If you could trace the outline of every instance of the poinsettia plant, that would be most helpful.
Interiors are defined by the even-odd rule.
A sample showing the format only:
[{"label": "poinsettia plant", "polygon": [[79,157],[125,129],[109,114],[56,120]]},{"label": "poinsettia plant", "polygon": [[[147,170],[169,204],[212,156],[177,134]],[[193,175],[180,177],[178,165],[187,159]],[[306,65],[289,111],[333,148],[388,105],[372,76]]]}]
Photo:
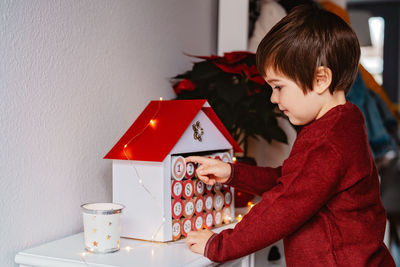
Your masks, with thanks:
[{"label": "poinsettia plant", "polygon": [[275,140],[280,142],[287,143],[287,138],[285,132],[278,126],[277,117],[282,115],[276,111],[276,105],[271,103],[270,100],[272,89],[260,75],[256,67],[256,59],[254,53],[239,51],[235,51],[219,56],[214,55],[208,56],[191,56],[202,60],[194,63],[192,69],[171,79],[174,90],[177,96],[176,99],[207,99],[211,106],[227,129],[239,145],[243,145],[244,151],[244,156],[247,156],[248,144],[248,138],[252,137],[256,138],[260,137],[269,142]]}]

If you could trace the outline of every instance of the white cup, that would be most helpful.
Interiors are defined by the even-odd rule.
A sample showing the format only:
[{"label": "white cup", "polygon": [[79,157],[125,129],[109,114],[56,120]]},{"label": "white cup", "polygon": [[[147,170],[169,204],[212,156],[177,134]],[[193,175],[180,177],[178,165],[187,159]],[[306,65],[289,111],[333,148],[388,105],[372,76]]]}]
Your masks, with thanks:
[{"label": "white cup", "polygon": [[100,253],[105,253],[118,251],[120,247],[121,220],[123,205],[114,203],[89,203],[81,205],[83,215],[84,233],[84,240],[86,249],[91,252]]}]

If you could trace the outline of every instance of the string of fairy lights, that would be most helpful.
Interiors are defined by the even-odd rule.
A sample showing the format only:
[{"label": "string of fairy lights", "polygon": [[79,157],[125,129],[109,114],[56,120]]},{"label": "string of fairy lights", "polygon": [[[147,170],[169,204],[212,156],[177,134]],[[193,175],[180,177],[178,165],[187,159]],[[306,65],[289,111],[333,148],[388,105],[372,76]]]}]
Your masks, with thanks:
[{"label": "string of fairy lights", "polygon": [[[156,118],[160,111],[161,105],[162,97],[160,97],[160,102],[159,100],[157,109],[154,114],[144,128],[139,132],[131,138],[129,140],[123,147],[123,152],[127,160],[128,160],[134,171],[135,175],[134,175],[138,183],[143,189],[150,197],[159,208],[163,209],[159,204],[159,202],[152,192],[147,188],[132,159],[128,155],[126,149],[128,149],[131,142],[132,142],[144,133],[148,127],[155,127],[157,122]],[[152,235],[151,240],[153,244],[158,244],[154,240],[164,225],[165,225],[166,221],[165,213],[163,212],[161,224],[155,229]],[[87,267],[88,265],[84,257],[91,253],[86,251],[78,254]],[[135,248],[127,246],[123,249],[128,252],[129,252]],[[242,219],[242,216],[239,214],[238,222]],[[154,250],[152,247],[151,254],[154,257]],[[174,244],[179,244],[182,242],[174,242]],[[232,159],[235,161],[235,158]]]},{"label": "string of fairy lights", "polygon": [[[128,155],[125,150],[127,149],[130,143],[144,133],[148,127],[154,127],[156,124],[156,118],[159,113],[161,106],[162,97],[160,97],[160,101],[158,103],[157,109],[153,116],[152,117],[146,125],[140,132],[135,135],[124,145],[123,152],[128,161],[130,161],[130,164],[133,168],[135,172],[137,180],[139,184],[147,193],[154,201],[154,202],[159,208],[163,209],[159,204],[157,200],[157,199],[145,185],[135,165],[132,161],[130,157]],[[164,225],[166,221],[166,219],[165,214],[163,214],[161,223],[156,229],[152,235],[151,240],[153,242],[155,238],[161,229]]]},{"label": "string of fairy lights", "polygon": [[[152,117],[143,129],[131,138],[129,140],[123,147],[123,152],[126,158],[130,163],[134,171],[135,175],[134,175],[138,183],[143,189],[150,197],[159,208],[163,209],[159,204],[156,197],[152,193],[146,186],[134,163],[125,150],[129,148],[129,144],[145,132],[148,127],[155,127],[157,121],[156,118],[159,113],[161,106],[162,97],[160,97],[160,102],[159,100],[157,109]],[[160,231],[167,221],[164,212],[162,216],[162,221],[160,225],[156,228],[152,235],[151,240],[153,242]],[[91,253],[86,251],[79,253],[80,259],[84,262],[86,266],[89,266],[86,261],[84,257]],[[134,248],[127,245],[124,249],[129,252]],[[152,256],[154,256],[154,248],[151,251]]]}]

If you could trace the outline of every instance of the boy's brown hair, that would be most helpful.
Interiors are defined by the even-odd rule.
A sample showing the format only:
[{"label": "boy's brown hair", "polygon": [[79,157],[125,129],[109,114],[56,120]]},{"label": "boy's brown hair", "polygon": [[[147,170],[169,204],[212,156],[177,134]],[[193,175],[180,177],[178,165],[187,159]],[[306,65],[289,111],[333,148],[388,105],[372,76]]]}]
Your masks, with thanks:
[{"label": "boy's brown hair", "polygon": [[313,88],[313,83],[315,72],[317,67],[322,66],[328,67],[332,72],[332,80],[329,90],[332,94],[335,90],[344,90],[346,94],[350,89],[355,79],[358,69],[360,54],[360,48],[358,40],[354,32],[349,25],[338,16],[321,8],[316,5],[304,5],[295,8],[285,17],[281,20],[268,32],[259,45],[256,53],[257,67],[262,76],[266,77],[266,68],[272,67],[273,70],[286,76],[296,82],[303,90],[305,94]]}]

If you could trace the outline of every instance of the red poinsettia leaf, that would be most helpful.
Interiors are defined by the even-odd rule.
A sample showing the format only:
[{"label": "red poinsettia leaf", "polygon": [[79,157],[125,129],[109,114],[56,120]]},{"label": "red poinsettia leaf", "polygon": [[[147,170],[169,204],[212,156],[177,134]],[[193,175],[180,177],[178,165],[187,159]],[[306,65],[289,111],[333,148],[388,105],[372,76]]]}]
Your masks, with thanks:
[{"label": "red poinsettia leaf", "polygon": [[250,66],[248,70],[249,72],[249,74],[250,76],[259,75],[259,73],[256,66],[255,65],[251,65],[253,66]]},{"label": "red poinsettia leaf", "polygon": [[235,52],[224,53],[224,58],[226,63],[228,64],[232,64],[236,63],[241,60],[245,58],[252,53],[245,51],[233,51]]},{"label": "red poinsettia leaf", "polygon": [[258,71],[256,67],[253,65],[249,67],[249,68],[245,70],[245,74],[248,78],[248,79],[253,81],[257,83],[262,85],[265,84],[265,80],[260,76]]},{"label": "red poinsettia leaf", "polygon": [[190,80],[188,79],[184,79],[173,86],[173,89],[174,91],[177,95],[183,91],[193,91],[196,87],[194,83]]},{"label": "red poinsettia leaf", "polygon": [[248,66],[244,64],[232,65],[227,65],[215,62],[213,63],[222,70],[229,73],[233,73],[238,74],[245,73],[248,68]]},{"label": "red poinsettia leaf", "polygon": [[254,82],[255,82],[262,85],[265,84],[265,80],[259,75],[255,75],[257,76],[249,76],[248,79],[253,81]]}]

